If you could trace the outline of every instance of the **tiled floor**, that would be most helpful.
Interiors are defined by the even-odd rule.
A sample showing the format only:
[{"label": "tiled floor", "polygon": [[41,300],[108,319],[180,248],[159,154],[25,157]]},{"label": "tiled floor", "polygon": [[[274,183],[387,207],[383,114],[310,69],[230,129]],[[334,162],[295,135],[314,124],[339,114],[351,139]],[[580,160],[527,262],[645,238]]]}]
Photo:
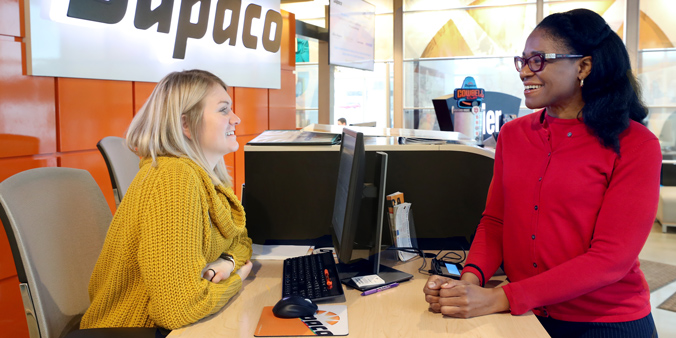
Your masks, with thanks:
[{"label": "tiled floor", "polygon": [[[662,233],[662,227],[656,223],[653,228],[645,245],[639,256],[639,258],[669,264],[676,265],[676,228],[673,227],[669,228],[667,233]],[[651,303],[653,316],[655,321],[660,338],[676,337],[676,312],[659,309],[656,307],[676,292],[676,281],[659,289],[651,294]]]}]

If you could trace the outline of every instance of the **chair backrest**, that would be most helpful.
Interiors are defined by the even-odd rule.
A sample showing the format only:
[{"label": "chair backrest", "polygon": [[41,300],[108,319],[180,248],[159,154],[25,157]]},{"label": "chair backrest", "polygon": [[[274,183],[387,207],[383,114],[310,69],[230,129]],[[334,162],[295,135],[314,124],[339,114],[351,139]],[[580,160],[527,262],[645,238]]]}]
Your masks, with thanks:
[{"label": "chair backrest", "polygon": [[676,186],[676,161],[672,160],[663,160],[662,167],[661,171],[660,184],[664,186]]},{"label": "chair backrest", "polygon": [[106,163],[114,192],[117,206],[120,203],[133,179],[139,170],[139,166],[140,158],[133,153],[125,144],[125,139],[120,137],[108,136],[99,141],[97,145]]},{"label": "chair backrest", "polygon": [[90,304],[87,290],[90,277],[101,250],[112,215],[109,207],[98,185],[86,170],[50,167],[33,169],[19,173],[0,183],[0,219],[4,226],[12,251],[20,285],[31,337],[58,338],[75,326]]}]

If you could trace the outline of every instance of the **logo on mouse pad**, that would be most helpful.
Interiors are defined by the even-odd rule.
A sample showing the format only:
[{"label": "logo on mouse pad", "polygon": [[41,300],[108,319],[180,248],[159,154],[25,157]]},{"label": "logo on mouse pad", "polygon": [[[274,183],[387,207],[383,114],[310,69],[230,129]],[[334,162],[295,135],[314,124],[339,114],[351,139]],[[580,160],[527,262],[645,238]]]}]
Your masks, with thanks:
[{"label": "logo on mouse pad", "polygon": [[327,324],[330,325],[334,325],[340,322],[340,316],[337,314],[333,312],[321,310],[317,310],[314,317],[325,325]]},{"label": "logo on mouse pad", "polygon": [[314,316],[295,318],[277,318],[272,312],[272,306],[264,307],[254,334],[255,337],[284,336],[341,336],[348,335],[348,324],[347,309],[346,305],[320,305]]}]

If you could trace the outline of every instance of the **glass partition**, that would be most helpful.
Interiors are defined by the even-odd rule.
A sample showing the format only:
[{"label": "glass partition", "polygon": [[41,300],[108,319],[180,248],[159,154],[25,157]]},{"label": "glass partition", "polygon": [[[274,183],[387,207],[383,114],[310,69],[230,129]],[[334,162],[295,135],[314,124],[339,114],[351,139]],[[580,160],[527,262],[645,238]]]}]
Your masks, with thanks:
[{"label": "glass partition", "polygon": [[671,0],[640,1],[639,44],[638,73],[643,92],[643,97],[649,109],[648,128],[658,136],[665,158],[676,159],[676,89],[676,29],[676,23],[673,19],[676,14],[676,8]]}]

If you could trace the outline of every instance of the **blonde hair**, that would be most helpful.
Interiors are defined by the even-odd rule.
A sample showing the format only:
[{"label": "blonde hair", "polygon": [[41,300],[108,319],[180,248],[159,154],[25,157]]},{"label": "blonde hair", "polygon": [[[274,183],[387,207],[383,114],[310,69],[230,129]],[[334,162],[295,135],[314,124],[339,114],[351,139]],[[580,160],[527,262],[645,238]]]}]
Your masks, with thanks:
[{"label": "blonde hair", "polygon": [[[213,86],[222,86],[227,92],[227,86],[220,78],[209,72],[201,70],[188,70],[180,72],[173,72],[164,77],[156,86],[148,99],[133,119],[127,132],[126,138],[127,146],[136,154],[141,157],[150,157],[154,166],[157,165],[157,156],[164,156],[187,157],[194,161],[208,173],[215,185],[222,184],[228,187],[232,187],[232,180],[227,170],[223,158],[218,162],[215,168],[210,168],[200,145],[198,136],[202,128],[204,105],[204,99]],[[189,130],[190,138],[186,137],[183,131],[183,123],[182,118],[184,118]]]}]

